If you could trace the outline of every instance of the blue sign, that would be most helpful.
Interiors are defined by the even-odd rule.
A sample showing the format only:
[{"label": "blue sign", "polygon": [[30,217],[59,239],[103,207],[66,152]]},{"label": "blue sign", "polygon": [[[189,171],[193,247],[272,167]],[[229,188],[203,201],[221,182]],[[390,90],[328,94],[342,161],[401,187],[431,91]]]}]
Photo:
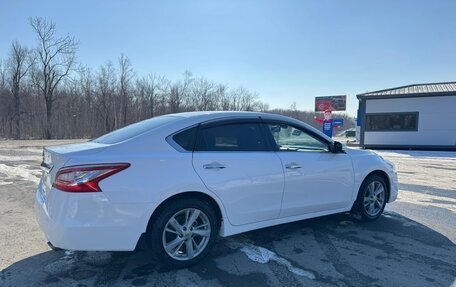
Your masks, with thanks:
[{"label": "blue sign", "polygon": [[344,123],[343,119],[334,119],[332,120],[333,126],[343,126],[344,124]]},{"label": "blue sign", "polygon": [[358,108],[357,113],[357,126],[361,126],[361,112]]}]

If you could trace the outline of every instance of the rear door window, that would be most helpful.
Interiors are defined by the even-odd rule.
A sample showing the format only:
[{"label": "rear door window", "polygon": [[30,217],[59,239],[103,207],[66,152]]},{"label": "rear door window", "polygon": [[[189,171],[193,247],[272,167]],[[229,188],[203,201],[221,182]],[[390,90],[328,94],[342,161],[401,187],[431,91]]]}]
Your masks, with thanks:
[{"label": "rear door window", "polygon": [[224,124],[213,126],[200,128],[197,138],[197,142],[195,147],[195,151],[269,151],[265,140],[263,136],[260,124],[252,122],[253,123],[242,123]]}]

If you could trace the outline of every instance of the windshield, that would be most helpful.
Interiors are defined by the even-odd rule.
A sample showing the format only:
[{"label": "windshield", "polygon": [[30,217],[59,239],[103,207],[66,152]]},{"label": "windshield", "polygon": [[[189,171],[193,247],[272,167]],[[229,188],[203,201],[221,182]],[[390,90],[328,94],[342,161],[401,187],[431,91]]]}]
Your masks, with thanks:
[{"label": "windshield", "polygon": [[95,142],[105,144],[113,144],[121,142],[129,139],[156,128],[160,126],[165,125],[178,119],[180,117],[166,116],[159,116],[161,117],[156,117],[146,120],[129,125],[111,132],[93,140]]}]

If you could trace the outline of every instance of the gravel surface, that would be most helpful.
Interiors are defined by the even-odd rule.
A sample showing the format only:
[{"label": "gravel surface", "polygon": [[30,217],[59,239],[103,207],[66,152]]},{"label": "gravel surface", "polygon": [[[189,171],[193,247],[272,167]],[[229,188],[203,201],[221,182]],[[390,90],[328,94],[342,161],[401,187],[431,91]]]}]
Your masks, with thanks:
[{"label": "gravel surface", "polygon": [[201,263],[188,269],[176,270],[164,270],[144,252],[90,252],[50,251],[36,222],[33,208],[35,188],[40,176],[39,166],[43,146],[65,143],[70,141],[0,141],[0,286],[218,286],[455,286],[456,265],[456,152],[398,151],[377,151],[384,157],[394,162],[399,170],[400,192],[397,202],[387,205],[385,214],[374,223],[363,223],[343,214],[308,220],[267,228],[227,238],[220,238],[210,256]]}]

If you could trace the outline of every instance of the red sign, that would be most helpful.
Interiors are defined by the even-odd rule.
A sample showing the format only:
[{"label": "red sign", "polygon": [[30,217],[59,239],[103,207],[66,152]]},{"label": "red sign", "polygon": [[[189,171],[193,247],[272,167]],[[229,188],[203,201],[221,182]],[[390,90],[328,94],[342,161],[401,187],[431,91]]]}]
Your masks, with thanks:
[{"label": "red sign", "polygon": [[345,94],[340,96],[334,96],[316,97],[315,100],[315,111],[318,112],[322,112],[328,109],[332,111],[345,111],[346,109],[346,98]]}]

